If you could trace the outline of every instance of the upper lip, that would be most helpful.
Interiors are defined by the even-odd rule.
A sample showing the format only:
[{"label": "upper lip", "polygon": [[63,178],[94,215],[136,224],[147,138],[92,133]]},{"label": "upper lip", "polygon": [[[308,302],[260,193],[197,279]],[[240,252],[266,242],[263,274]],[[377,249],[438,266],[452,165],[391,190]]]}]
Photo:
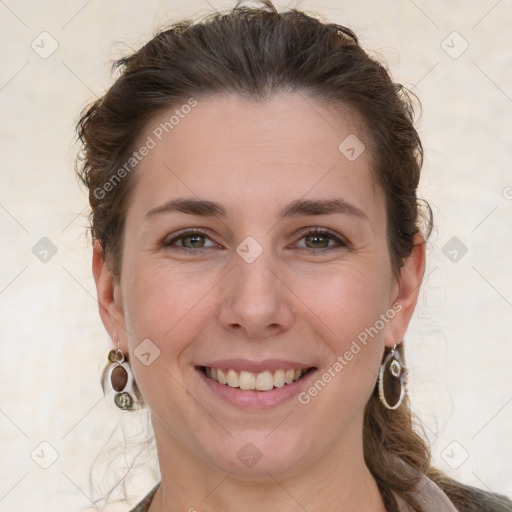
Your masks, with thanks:
[{"label": "upper lip", "polygon": [[275,359],[268,359],[259,361],[255,361],[239,358],[241,359],[227,359],[211,361],[206,362],[199,366],[226,369],[233,369],[239,372],[244,371],[259,373],[266,371],[273,371],[281,369],[285,370],[294,369],[304,369],[314,367],[310,364],[295,361]]}]

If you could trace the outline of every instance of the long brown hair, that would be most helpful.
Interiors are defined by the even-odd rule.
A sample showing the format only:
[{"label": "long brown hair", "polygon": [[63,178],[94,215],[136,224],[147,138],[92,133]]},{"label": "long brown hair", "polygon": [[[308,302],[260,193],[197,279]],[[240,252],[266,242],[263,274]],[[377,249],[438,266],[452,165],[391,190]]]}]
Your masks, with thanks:
[{"label": "long brown hair", "polygon": [[[412,253],[414,235],[419,231],[422,218],[416,191],[419,181],[423,155],[422,143],[414,126],[413,95],[400,85],[393,82],[385,67],[362,49],[355,34],[348,28],[332,23],[325,23],[296,9],[279,13],[269,1],[261,1],[261,9],[238,6],[227,13],[215,13],[200,22],[184,20],[159,33],[138,51],[116,63],[120,75],[106,94],[85,110],[78,124],[78,134],[83,147],[77,174],[89,190],[89,199],[92,210],[90,218],[92,238],[101,242],[107,264],[115,278],[120,276],[125,216],[130,194],[136,182],[136,173],[125,163],[131,161],[136,144],[151,118],[194,97],[234,93],[253,101],[263,101],[279,91],[299,92],[333,107],[348,107],[362,122],[372,158],[372,172],[386,199],[388,245],[393,271],[398,277],[404,260]],[[411,494],[422,476],[426,474],[440,486],[459,509],[464,511],[511,510],[509,500],[458,483],[432,468],[429,448],[413,426],[413,418],[407,399],[399,409],[392,411],[381,406],[376,390],[366,406],[364,420],[364,457],[390,510],[396,508],[392,492],[405,499],[418,512],[422,509]],[[427,204],[426,231],[428,237],[432,223],[431,211]]]}]

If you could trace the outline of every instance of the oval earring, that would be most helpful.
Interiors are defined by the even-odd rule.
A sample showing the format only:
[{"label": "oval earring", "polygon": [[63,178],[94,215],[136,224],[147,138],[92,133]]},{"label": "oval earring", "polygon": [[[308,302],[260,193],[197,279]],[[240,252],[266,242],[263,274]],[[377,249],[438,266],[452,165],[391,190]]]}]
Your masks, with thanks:
[{"label": "oval earring", "polygon": [[396,344],[395,344],[380,366],[378,381],[379,395],[380,400],[385,407],[390,410],[395,410],[399,408],[405,397],[405,380],[406,370]]},{"label": "oval earring", "polygon": [[123,410],[133,409],[134,403],[133,397],[126,390],[127,386],[132,379],[131,372],[127,361],[125,361],[125,357],[119,346],[119,341],[118,343],[118,347],[110,351],[108,355],[109,362],[112,363],[109,373],[109,380],[112,388],[116,393],[114,399],[114,401],[117,407]]}]

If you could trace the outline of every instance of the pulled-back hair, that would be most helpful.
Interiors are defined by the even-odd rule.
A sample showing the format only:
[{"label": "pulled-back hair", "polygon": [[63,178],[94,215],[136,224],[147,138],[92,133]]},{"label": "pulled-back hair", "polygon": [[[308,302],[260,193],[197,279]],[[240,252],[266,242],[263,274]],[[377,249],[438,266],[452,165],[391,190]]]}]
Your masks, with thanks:
[{"label": "pulled-back hair", "polygon": [[[295,9],[279,13],[269,1],[262,1],[260,8],[236,7],[228,13],[215,13],[200,22],[182,21],[159,33],[141,49],[116,63],[120,75],[106,94],[85,110],[78,124],[78,135],[83,146],[78,175],[89,190],[91,232],[93,240],[99,240],[107,263],[114,277],[120,277],[125,217],[131,193],[136,182],[137,172],[125,172],[122,180],[107,189],[104,185],[129,161],[141,136],[151,120],[161,113],[195,98],[217,95],[235,94],[254,102],[262,102],[281,92],[299,93],[335,109],[348,109],[363,126],[364,141],[370,152],[374,179],[383,191],[386,207],[388,244],[393,272],[398,277],[404,261],[411,253],[423,219],[416,191],[419,182],[423,153],[421,141],[414,127],[413,94],[394,82],[383,65],[364,51],[352,30],[333,23],[326,23]],[[363,439],[365,461],[380,489],[389,510],[395,510],[394,493],[406,500],[418,512],[422,509],[413,496],[414,487],[425,474],[441,487],[460,511],[512,510],[512,503],[505,498],[462,485],[431,467],[431,455],[426,443],[413,426],[413,418],[407,398],[398,410],[386,410],[380,403],[376,389],[365,408]],[[431,211],[427,204],[425,236],[429,235],[432,224]]]}]

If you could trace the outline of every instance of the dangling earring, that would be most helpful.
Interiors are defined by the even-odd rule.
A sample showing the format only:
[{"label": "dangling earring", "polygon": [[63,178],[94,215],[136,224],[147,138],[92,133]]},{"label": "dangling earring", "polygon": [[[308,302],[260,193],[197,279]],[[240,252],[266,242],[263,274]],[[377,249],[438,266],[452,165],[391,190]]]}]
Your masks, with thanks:
[{"label": "dangling earring", "polygon": [[398,408],[402,403],[405,396],[405,380],[406,370],[401,358],[396,343],[384,360],[380,368],[378,381],[379,397],[382,403],[387,409],[394,410]]},{"label": "dangling earring", "polygon": [[125,390],[130,388],[133,377],[131,371],[123,353],[120,348],[118,343],[118,347],[110,351],[108,355],[108,359],[111,364],[108,374],[110,383],[112,388],[116,393],[114,400],[116,406],[123,410],[129,410],[134,408],[134,398]]}]

